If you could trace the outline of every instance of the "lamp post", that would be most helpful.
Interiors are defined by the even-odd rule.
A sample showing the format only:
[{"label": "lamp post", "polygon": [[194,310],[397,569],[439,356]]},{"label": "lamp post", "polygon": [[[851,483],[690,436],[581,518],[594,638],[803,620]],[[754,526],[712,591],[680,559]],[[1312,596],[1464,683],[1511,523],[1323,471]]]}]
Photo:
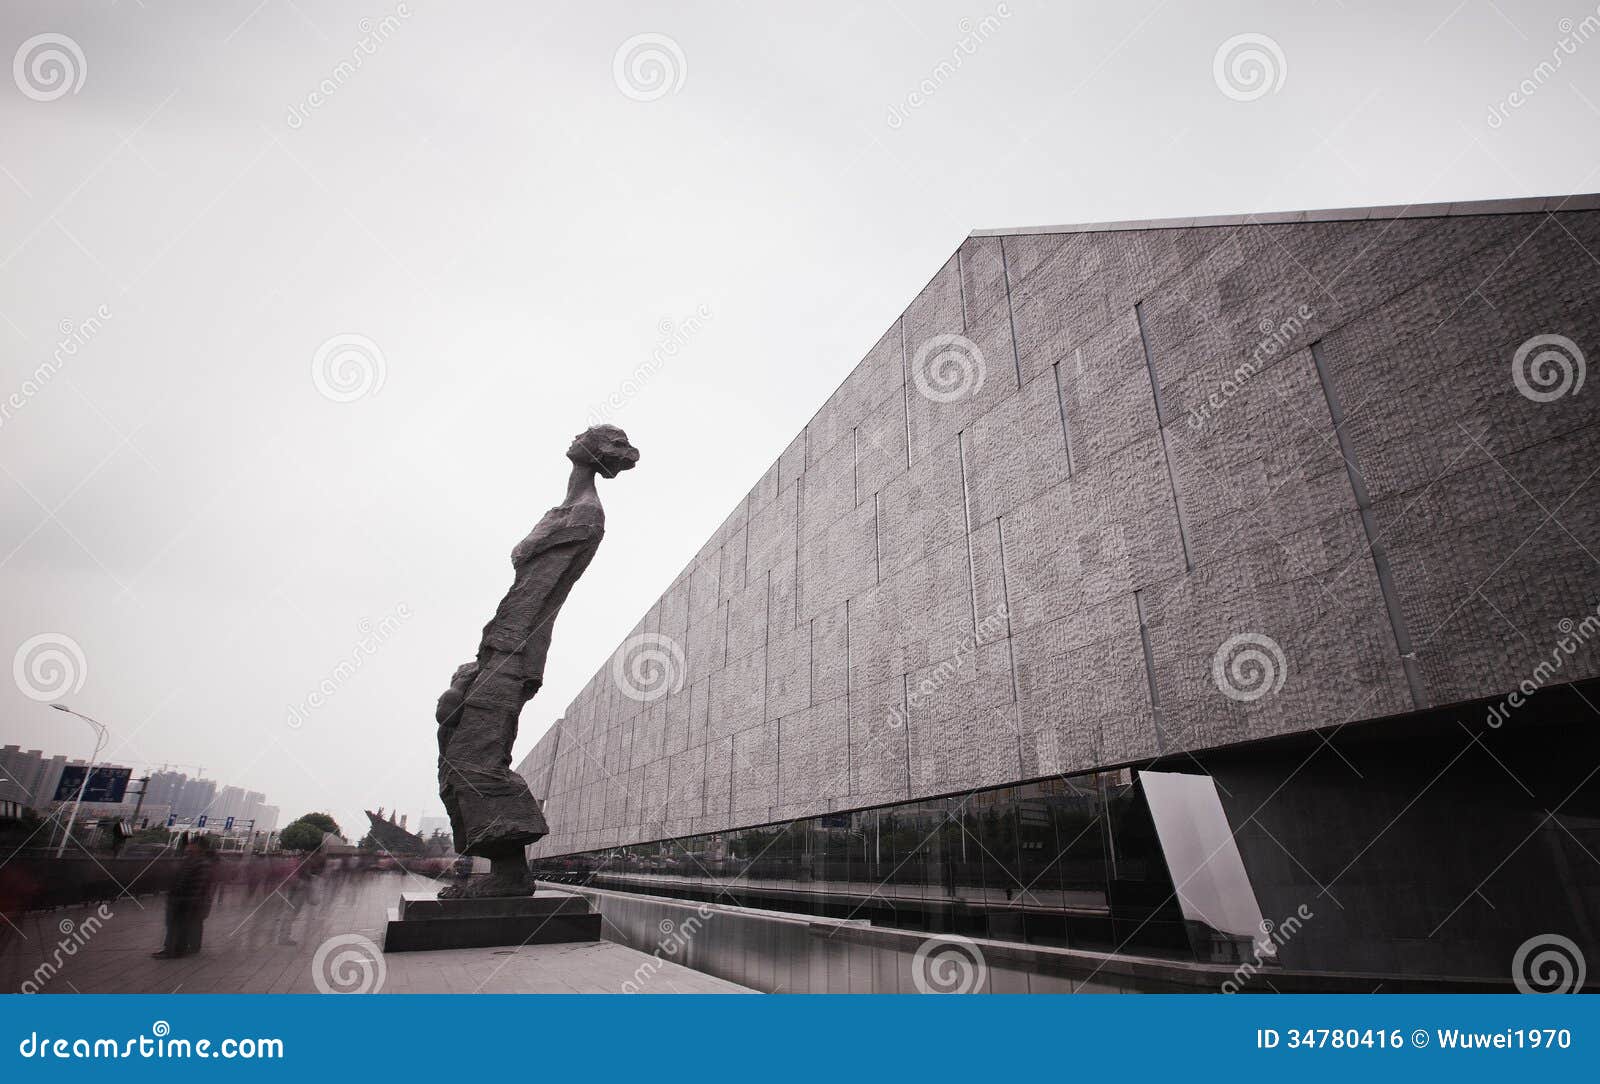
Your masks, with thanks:
[{"label": "lamp post", "polygon": [[54,709],[62,711],[81,719],[92,727],[96,735],[94,750],[75,799],[64,834],[58,846],[56,858],[62,857],[80,808],[83,795],[86,790],[101,751],[108,737],[108,729],[101,723],[59,702],[51,705]]}]

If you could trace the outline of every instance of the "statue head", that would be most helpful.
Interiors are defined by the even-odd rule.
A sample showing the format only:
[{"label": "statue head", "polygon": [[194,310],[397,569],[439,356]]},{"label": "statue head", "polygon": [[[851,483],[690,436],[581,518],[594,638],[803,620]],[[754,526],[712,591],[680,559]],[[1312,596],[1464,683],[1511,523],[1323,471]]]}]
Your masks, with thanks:
[{"label": "statue head", "polygon": [[567,452],[567,457],[576,463],[595,466],[601,474],[609,478],[634,467],[639,461],[640,453],[629,441],[625,432],[616,426],[601,424],[592,427],[574,437],[573,441]]}]

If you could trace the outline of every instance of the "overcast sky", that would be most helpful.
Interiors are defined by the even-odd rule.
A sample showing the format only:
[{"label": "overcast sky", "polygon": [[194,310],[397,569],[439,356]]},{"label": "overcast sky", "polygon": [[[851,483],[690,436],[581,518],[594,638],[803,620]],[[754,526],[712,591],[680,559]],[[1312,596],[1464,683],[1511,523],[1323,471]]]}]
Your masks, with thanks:
[{"label": "overcast sky", "polygon": [[139,767],[167,763],[266,792],[288,818],[315,807],[358,829],[363,806],[437,814],[432,706],[510,582],[509,550],[564,490],[566,441],[657,351],[667,359],[610,415],[644,452],[640,469],[603,486],[609,535],[557,625],[544,691],[524,710],[519,759],[971,228],[1571,193],[1600,187],[1600,43],[1594,4],[1467,1],[1224,4],[1035,2],[561,5],[257,0],[180,4],[7,2],[0,14],[0,186],[0,584],[0,739],[78,756],[90,751],[89,729],[44,706],[59,698],[111,725],[110,758]]}]

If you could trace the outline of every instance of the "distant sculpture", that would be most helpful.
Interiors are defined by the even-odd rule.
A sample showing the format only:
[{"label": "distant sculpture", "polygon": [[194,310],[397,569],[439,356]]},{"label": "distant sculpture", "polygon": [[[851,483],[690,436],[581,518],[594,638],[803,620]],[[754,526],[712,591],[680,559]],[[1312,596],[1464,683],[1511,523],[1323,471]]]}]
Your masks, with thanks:
[{"label": "distant sculpture", "polygon": [[554,621],[567,596],[594,556],[604,533],[604,514],[596,489],[596,475],[610,478],[637,465],[639,454],[619,427],[599,424],[576,436],[566,454],[573,463],[565,501],[549,511],[511,553],[515,573],[513,585],[484,629],[476,660],[459,667],[437,705],[440,794],[450,819],[457,852],[491,859],[490,874],[440,891],[441,898],[528,895],[533,889],[523,849],[548,833],[547,824],[525,781],[509,767],[521,709],[540,689]]},{"label": "distant sculpture", "polygon": [[368,838],[376,849],[390,855],[405,856],[423,855],[427,850],[426,841],[396,824],[392,811],[385,820],[384,810],[380,807],[376,813],[369,810],[364,811],[369,820]]}]

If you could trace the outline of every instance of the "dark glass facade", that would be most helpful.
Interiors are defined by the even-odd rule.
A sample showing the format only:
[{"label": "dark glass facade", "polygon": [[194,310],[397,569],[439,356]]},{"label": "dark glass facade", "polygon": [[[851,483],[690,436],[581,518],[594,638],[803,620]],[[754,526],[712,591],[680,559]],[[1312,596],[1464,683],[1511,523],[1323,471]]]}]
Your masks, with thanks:
[{"label": "dark glass facade", "polygon": [[1480,705],[1179,756],[1119,770],[1032,782],[808,819],[536,860],[539,878],[617,890],[862,921],[897,928],[1210,963],[1255,962],[1272,968],[1510,979],[1519,947],[1534,938],[1566,937],[1591,961],[1600,955],[1600,718],[1589,704],[1600,688],[1546,691],[1509,724],[1491,723]]},{"label": "dark glass facade", "polygon": [[1190,947],[1185,922],[1137,774],[1121,771],[983,790],[929,800],[536,861],[533,869],[542,879],[870,922],[875,925],[1053,945],[1189,957]]}]

